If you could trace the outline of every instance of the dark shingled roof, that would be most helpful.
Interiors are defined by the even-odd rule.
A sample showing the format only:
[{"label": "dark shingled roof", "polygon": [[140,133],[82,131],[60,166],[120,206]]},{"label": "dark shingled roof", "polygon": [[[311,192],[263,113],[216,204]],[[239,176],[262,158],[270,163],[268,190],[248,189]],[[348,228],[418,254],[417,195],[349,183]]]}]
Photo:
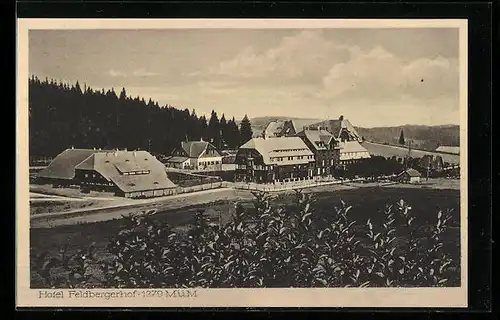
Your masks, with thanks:
[{"label": "dark shingled roof", "polygon": [[107,152],[105,151],[96,150],[90,149],[67,149],[54,158],[52,162],[44,169],[38,173],[38,177],[45,178],[61,179],[65,179],[69,180],[74,178],[75,174],[75,167],[95,153],[98,152]]},{"label": "dark shingled roof", "polygon": [[[106,179],[112,182],[120,189],[124,192],[130,192],[174,188],[177,186],[168,178],[165,167],[162,163],[149,153],[145,151],[116,151],[114,152],[96,153],[83,163],[75,168],[88,170],[91,160],[94,164],[92,169],[99,173]],[[123,173],[138,171],[147,171],[150,173],[142,174],[124,175]]]},{"label": "dark shingled roof", "polygon": [[324,129],[331,133],[334,137],[339,138],[342,129],[346,129],[353,138],[360,140],[361,138],[357,132],[352,124],[346,119],[338,119],[336,120],[328,120],[320,122],[307,126],[307,128],[317,128],[319,127]]},{"label": "dark shingled roof", "polygon": [[[99,173],[107,180],[114,183],[118,188],[124,192],[130,192],[174,188],[177,186],[168,178],[164,165],[148,152],[144,151],[128,151],[67,149],[55,158],[51,163],[39,176],[47,178],[68,179],[74,178],[75,174],[75,170],[93,170]],[[149,173],[125,175],[123,173],[133,172],[144,171]]]},{"label": "dark shingled roof", "polygon": [[216,148],[208,142],[204,141],[189,141],[187,142],[182,142],[182,147],[185,152],[189,158],[199,158],[207,149],[210,144],[215,150]]},{"label": "dark shingled roof", "polygon": [[[319,130],[305,129],[296,134],[298,135],[296,136],[306,137],[313,145],[316,150],[325,150],[327,145],[331,142],[332,139],[334,139],[333,135],[328,132],[329,131],[323,130]],[[322,144],[318,143],[321,142]]]},{"label": "dark shingled roof", "polygon": [[166,162],[173,163],[182,163],[189,159],[188,157],[184,157],[175,156],[171,157],[167,159],[166,158]]}]

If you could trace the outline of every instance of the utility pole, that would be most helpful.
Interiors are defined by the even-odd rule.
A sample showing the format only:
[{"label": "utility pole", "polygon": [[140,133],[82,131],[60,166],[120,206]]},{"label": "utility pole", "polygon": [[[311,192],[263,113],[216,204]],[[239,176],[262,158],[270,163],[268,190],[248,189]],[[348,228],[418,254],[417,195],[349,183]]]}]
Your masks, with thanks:
[{"label": "utility pole", "polygon": [[406,158],[406,169],[410,168],[409,167],[409,161],[411,153],[411,140],[408,140],[408,152]]}]

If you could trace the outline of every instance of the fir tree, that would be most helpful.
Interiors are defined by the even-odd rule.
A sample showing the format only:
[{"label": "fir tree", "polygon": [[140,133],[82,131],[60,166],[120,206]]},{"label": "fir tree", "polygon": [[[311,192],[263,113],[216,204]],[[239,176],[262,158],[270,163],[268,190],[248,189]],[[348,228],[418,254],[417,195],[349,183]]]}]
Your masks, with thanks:
[{"label": "fir tree", "polygon": [[253,134],[252,127],[251,129],[251,124],[247,116],[248,115],[245,115],[240,124],[240,144],[243,144],[252,138]]},{"label": "fir tree", "polygon": [[399,139],[399,143],[400,145],[404,145],[405,144],[405,140],[403,131],[402,129],[400,135]]}]

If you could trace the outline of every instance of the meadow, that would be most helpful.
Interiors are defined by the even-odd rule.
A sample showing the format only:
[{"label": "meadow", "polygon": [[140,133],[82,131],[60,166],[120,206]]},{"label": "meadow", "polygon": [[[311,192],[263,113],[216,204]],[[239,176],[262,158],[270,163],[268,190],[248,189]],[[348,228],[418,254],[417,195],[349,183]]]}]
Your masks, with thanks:
[{"label": "meadow", "polygon": [[[403,198],[411,207],[416,219],[415,223],[424,229],[432,229],[437,211],[452,209],[449,225],[449,231],[443,241],[446,250],[454,260],[459,260],[460,254],[460,236],[459,232],[460,220],[460,194],[458,190],[413,189],[409,188],[374,187],[332,191],[309,190],[313,197],[311,208],[314,215],[327,217],[334,214],[335,207],[339,205],[341,200],[352,206],[350,218],[362,225],[369,219],[376,225],[382,222],[386,205],[395,203]],[[74,252],[78,249],[88,247],[91,243],[95,244],[95,256],[104,260],[110,255],[107,246],[109,242],[120,230],[123,224],[123,220],[112,220],[103,222],[44,228],[30,229],[30,240],[31,264],[36,257],[35,253],[47,252],[55,255],[62,246],[67,245],[69,252]],[[236,200],[219,200],[208,204],[198,205],[160,212],[150,217],[154,220],[168,223],[177,233],[186,233],[193,226],[197,212],[204,210],[209,221],[214,224],[225,223],[230,219],[235,212]],[[286,207],[293,204],[293,194],[276,194],[272,201],[272,205]],[[237,202],[248,210],[253,210],[252,200],[246,199]],[[32,274],[32,280],[36,284],[36,275]],[[404,233],[397,236],[405,237]]]}]

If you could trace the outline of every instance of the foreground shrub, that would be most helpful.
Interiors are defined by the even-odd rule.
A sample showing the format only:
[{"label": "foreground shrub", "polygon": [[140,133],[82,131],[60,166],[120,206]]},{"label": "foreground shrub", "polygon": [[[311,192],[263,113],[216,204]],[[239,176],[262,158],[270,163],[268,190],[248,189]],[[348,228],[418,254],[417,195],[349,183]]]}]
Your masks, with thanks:
[{"label": "foreground shrub", "polygon": [[204,211],[196,212],[193,228],[186,233],[175,233],[168,224],[152,219],[153,212],[134,214],[124,217],[122,229],[110,241],[108,248],[111,258],[99,263],[93,256],[91,247],[68,257],[65,250],[60,258],[42,254],[36,260],[33,271],[41,277],[45,287],[120,287],[124,288],[171,287],[288,287],[445,286],[450,285],[450,278],[458,278],[458,261],[453,261],[443,248],[443,238],[451,218],[450,211],[439,211],[436,216],[436,222],[430,229],[416,223],[410,206],[402,200],[385,207],[383,221],[375,226],[370,219],[366,221],[355,221],[350,216],[352,207],[342,202],[328,215],[316,216],[313,209],[314,201],[310,196],[297,191],[295,204],[286,208],[272,208],[270,195],[255,192],[254,208],[245,210],[241,205],[237,204],[233,215],[227,224],[210,225]]}]

